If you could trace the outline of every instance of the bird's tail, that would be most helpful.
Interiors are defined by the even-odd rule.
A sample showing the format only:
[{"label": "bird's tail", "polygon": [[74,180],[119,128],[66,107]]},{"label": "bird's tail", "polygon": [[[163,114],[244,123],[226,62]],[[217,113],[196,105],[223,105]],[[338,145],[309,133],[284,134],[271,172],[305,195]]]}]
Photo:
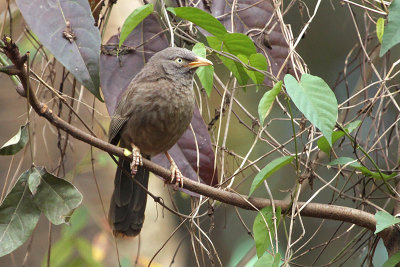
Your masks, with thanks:
[{"label": "bird's tail", "polygon": [[134,178],[136,180],[147,189],[149,177],[149,171],[142,166],[138,166],[136,175],[132,178],[130,168],[130,162],[121,158],[119,160],[119,166],[123,166],[123,170],[118,167],[116,172],[114,184],[115,186],[110,205],[109,216],[109,222],[112,228],[114,235],[118,237],[132,237],[138,235],[140,232],[144,221],[145,215],[144,216],[147,199],[147,193],[143,188],[133,181]]}]

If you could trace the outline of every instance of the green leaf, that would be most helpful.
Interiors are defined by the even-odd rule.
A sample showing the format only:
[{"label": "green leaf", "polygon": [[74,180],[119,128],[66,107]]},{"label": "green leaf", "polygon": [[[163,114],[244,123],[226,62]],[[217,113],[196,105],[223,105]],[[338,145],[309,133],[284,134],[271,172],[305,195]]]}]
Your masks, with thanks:
[{"label": "green leaf", "polygon": [[227,32],[226,28],[214,17],[209,13],[197,8],[191,7],[180,7],[174,8],[170,7],[166,9],[171,12],[180,18],[185,19],[194,23],[205,30],[217,37],[221,39]]},{"label": "green leaf", "polygon": [[[228,70],[232,72],[235,77],[240,85],[246,85],[249,78],[249,77],[241,64],[233,60],[223,56],[217,55],[228,69]],[[222,45],[222,41],[217,38],[212,36],[208,36],[207,39],[209,46],[214,49],[218,51],[223,51],[228,52],[226,47]]]},{"label": "green leaf", "polygon": [[[273,239],[275,232],[273,220],[273,211],[271,206],[267,206],[262,209],[257,215],[254,221],[253,226],[253,231],[257,254],[259,259],[264,253],[271,245],[270,234]],[[277,220],[276,223],[278,227],[281,215],[281,211],[280,207],[276,207],[276,216]],[[265,221],[267,222],[266,225]]]},{"label": "green leaf", "polygon": [[266,117],[267,117],[271,110],[275,99],[281,90],[282,86],[282,81],[277,82],[272,89],[264,93],[264,94],[259,103],[258,107],[258,111],[260,122],[262,126]]},{"label": "green leaf", "polygon": [[10,253],[20,246],[29,238],[37,224],[40,216],[40,211],[32,200],[32,196],[29,190],[27,181],[29,174],[29,170],[21,175],[14,186],[5,198],[0,207],[0,257]]},{"label": "green leaf", "polygon": [[348,124],[344,129],[349,133],[353,132],[356,129],[360,126],[361,122],[361,120],[357,120],[353,122]]},{"label": "green leaf", "polygon": [[[55,267],[64,267],[66,263],[70,262],[73,251],[74,246],[73,241],[69,238],[62,238],[52,245],[51,251],[50,266]],[[43,258],[41,266],[46,267],[47,265],[47,252],[44,258]]]},{"label": "green leaf", "polygon": [[[353,159],[349,157],[340,157],[336,159],[327,164],[328,165],[332,166],[335,165],[344,165],[350,162],[354,161],[356,162],[352,164],[359,164],[356,166],[362,166]],[[350,166],[349,164],[348,166]]]},{"label": "green leaf", "polygon": [[300,83],[290,74],[285,74],[284,81],[287,92],[296,106],[314,126],[321,130],[331,146],[332,144],[332,134],[338,115],[337,101],[335,95],[325,81],[319,77],[308,74],[303,74]]},{"label": "green leaf", "polygon": [[397,252],[397,253],[390,257],[382,266],[383,267],[395,267],[396,265],[396,264],[400,263],[400,252]]},{"label": "green leaf", "polygon": [[29,177],[29,185],[35,185],[29,188],[34,195],[33,200],[39,208],[44,214],[53,224],[58,225],[67,222],[74,209],[78,207],[82,201],[82,195],[72,184],[65,180],[57,177],[49,173],[42,167],[35,167],[30,170]]},{"label": "green leaf", "polygon": [[[330,153],[331,146],[324,135],[320,139],[318,139],[317,144],[320,150],[328,154]],[[334,131],[332,134],[332,142],[331,140],[332,145],[338,140],[346,134],[342,131]]]},{"label": "green leaf", "polygon": [[62,230],[61,231],[63,237],[67,238],[75,236],[84,228],[87,222],[88,213],[87,209],[83,206],[81,206],[75,210],[68,224],[63,226]]},{"label": "green leaf", "polygon": [[377,37],[380,43],[382,44],[382,38],[384,33],[384,29],[385,19],[381,18],[380,17],[377,21],[376,26],[376,31]]},{"label": "green leaf", "polygon": [[257,260],[257,262],[252,266],[257,267],[267,267],[265,266],[272,267],[279,267],[280,261],[280,255],[278,252],[275,256],[275,257],[267,252],[265,252],[263,256]]},{"label": "green leaf", "polygon": [[28,125],[23,125],[25,126],[21,126],[17,134],[4,144],[0,149],[0,155],[13,155],[17,153],[23,148],[24,148],[27,143],[29,138],[28,131]]},{"label": "green leaf", "polygon": [[86,240],[82,238],[76,238],[78,239],[74,239],[74,244],[79,254],[84,260],[86,264],[84,265],[86,266],[93,267],[102,266],[101,263],[96,261],[93,257],[92,252],[92,248],[90,243]]},{"label": "green leaf", "polygon": [[[209,97],[213,87],[213,79],[214,67],[212,66],[202,66],[197,69],[196,73],[202,85],[206,91],[207,94]],[[201,57],[205,58],[206,56],[206,52],[205,45],[202,43],[196,43],[192,50],[195,54]]]},{"label": "green leaf", "polygon": [[[331,146],[328,142],[326,138],[327,137],[322,136],[317,142],[317,144],[321,151],[322,151],[328,154],[330,153]],[[347,133],[351,133],[353,131],[358,128],[361,123],[361,120],[357,120],[353,122],[348,124],[344,129]],[[346,134],[342,131],[334,131],[332,135],[332,145],[343,136]]]},{"label": "green leaf", "polygon": [[382,178],[386,180],[394,178],[396,176],[396,172],[389,175],[382,173],[370,171],[369,169],[364,166],[363,166],[358,162],[351,158],[347,157],[341,157],[327,164],[330,165],[344,165],[350,162],[353,162],[349,164],[346,166],[354,168],[362,172],[362,174],[368,177],[370,176],[374,178],[375,179],[382,179]]},{"label": "green leaf", "polygon": [[285,156],[275,159],[266,165],[255,177],[253,181],[250,189],[249,196],[263,183],[263,181],[275,172],[284,166],[292,162],[293,158],[293,156]]},{"label": "green leaf", "polygon": [[376,234],[389,227],[393,225],[398,224],[400,223],[400,218],[397,218],[388,213],[384,211],[379,211],[375,213],[375,216],[374,216],[377,222],[376,227],[374,234]]},{"label": "green leaf", "polygon": [[244,55],[248,58],[253,54],[257,54],[256,48],[253,42],[247,35],[240,33],[227,33],[223,36],[222,40],[225,48],[224,51],[228,52],[234,55]]},{"label": "green leaf", "polygon": [[382,44],[380,52],[380,57],[381,57],[391,48],[400,42],[400,2],[399,0],[395,0],[393,1],[392,1],[389,7],[389,11],[388,22],[385,28],[384,27],[384,31],[382,39]]},{"label": "green leaf", "polygon": [[146,4],[135,9],[127,18],[124,22],[124,23],[121,29],[119,44],[119,49],[130,33],[135,29],[138,24],[142,22],[145,18],[153,12],[154,8],[153,4]]},{"label": "green leaf", "polygon": [[[249,56],[249,65],[258,69],[266,71],[267,69],[267,61],[264,55],[260,53],[256,53]],[[254,81],[255,84],[258,85],[263,84],[264,80],[264,74],[261,73],[257,71],[247,70],[245,69],[250,78]],[[258,86],[257,85],[257,90],[258,90]]]}]

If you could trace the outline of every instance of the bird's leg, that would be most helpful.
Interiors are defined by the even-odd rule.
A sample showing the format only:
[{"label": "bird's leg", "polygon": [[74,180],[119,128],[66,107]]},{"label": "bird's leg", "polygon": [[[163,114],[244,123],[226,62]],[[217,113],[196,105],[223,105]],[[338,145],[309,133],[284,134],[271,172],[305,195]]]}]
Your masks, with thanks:
[{"label": "bird's leg", "polygon": [[131,144],[132,150],[132,161],[130,166],[131,168],[131,174],[134,175],[138,172],[137,171],[138,166],[142,166],[143,164],[142,160],[142,156],[138,147],[133,144]]},{"label": "bird's leg", "polygon": [[165,154],[170,163],[171,178],[170,183],[173,183],[175,180],[175,185],[181,187],[183,187],[183,176],[181,172],[178,168],[178,167],[168,152],[165,152]]}]

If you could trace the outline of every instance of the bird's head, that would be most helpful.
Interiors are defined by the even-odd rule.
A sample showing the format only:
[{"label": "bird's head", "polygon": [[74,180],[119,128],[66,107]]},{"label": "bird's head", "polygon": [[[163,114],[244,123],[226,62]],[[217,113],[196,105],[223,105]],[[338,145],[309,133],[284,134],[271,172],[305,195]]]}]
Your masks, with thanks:
[{"label": "bird's head", "polygon": [[212,65],[212,62],[204,58],[198,56],[191,51],[184,48],[171,47],[163,50],[155,54],[150,60],[156,62],[156,61],[160,62],[163,68],[167,75],[179,75],[188,76],[192,76],[198,67]]}]

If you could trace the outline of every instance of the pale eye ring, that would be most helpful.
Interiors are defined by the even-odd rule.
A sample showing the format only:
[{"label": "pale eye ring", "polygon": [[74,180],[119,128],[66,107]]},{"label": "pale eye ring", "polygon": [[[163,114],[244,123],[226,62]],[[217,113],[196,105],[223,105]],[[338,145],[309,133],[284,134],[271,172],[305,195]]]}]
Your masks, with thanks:
[{"label": "pale eye ring", "polygon": [[183,59],[179,57],[177,58],[176,58],[175,62],[179,63],[177,64],[182,64],[183,63]]}]

